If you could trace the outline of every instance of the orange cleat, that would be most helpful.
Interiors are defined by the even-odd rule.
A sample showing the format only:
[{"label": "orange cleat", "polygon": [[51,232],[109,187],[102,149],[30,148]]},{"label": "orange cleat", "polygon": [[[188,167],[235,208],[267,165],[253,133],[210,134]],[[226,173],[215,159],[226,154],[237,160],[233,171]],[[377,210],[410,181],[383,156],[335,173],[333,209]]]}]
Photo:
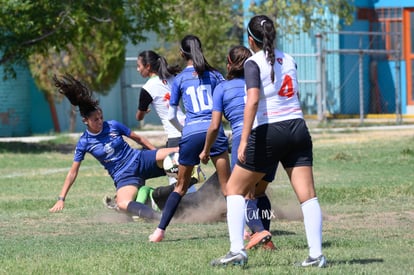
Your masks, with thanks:
[{"label": "orange cleat", "polygon": [[253,233],[255,234],[251,235],[250,241],[248,243],[245,248],[246,250],[251,249],[255,247],[259,244],[265,244],[269,242],[271,240],[272,236],[270,232],[265,230],[262,230],[264,231]]}]

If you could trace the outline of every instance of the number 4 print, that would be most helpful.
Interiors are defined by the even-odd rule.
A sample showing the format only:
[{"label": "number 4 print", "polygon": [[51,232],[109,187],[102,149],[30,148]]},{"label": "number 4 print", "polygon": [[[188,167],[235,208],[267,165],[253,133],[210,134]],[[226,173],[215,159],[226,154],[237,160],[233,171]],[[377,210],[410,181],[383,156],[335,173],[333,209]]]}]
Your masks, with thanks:
[{"label": "number 4 print", "polygon": [[281,85],[281,87],[279,90],[278,95],[283,97],[287,97],[289,98],[293,96],[294,95],[294,91],[292,78],[288,75],[285,75],[283,82]]}]

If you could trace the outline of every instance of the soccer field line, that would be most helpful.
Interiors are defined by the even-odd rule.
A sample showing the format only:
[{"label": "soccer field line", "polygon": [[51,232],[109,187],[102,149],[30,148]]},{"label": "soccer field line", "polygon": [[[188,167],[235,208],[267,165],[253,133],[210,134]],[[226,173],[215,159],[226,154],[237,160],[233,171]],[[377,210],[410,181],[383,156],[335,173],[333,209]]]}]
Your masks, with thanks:
[{"label": "soccer field line", "polygon": [[[70,168],[57,168],[55,169],[48,169],[43,170],[43,169],[39,171],[39,169],[35,170],[31,170],[26,172],[17,172],[8,174],[4,173],[1,173],[0,178],[1,179],[10,178],[25,177],[29,176],[46,175],[68,172]],[[100,168],[100,166],[84,166],[79,168],[82,170],[94,168]]]}]

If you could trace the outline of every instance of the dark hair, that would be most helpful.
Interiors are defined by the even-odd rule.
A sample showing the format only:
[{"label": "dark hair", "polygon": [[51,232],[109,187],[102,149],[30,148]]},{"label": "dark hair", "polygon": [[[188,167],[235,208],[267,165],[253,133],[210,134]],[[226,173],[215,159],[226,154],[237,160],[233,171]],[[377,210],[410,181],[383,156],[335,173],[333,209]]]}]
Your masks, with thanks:
[{"label": "dark hair", "polygon": [[141,58],[142,63],[144,66],[148,64],[150,65],[150,71],[156,73],[159,77],[160,79],[165,80],[173,76],[174,76],[180,72],[180,70],[179,66],[168,66],[167,60],[162,56],[158,55],[156,52],[149,50],[148,51],[144,51],[139,54],[137,58]]},{"label": "dark hair", "polygon": [[181,47],[180,49],[187,61],[188,60],[193,60],[193,65],[195,69],[199,76],[202,76],[205,71],[218,71],[208,63],[203,54],[201,42],[197,36],[193,35],[186,35],[181,41]]},{"label": "dark hair", "polygon": [[54,75],[53,79],[57,88],[59,93],[63,94],[70,102],[73,106],[78,106],[81,116],[86,118],[90,116],[91,113],[102,109],[100,109],[98,100],[94,99],[93,94],[86,86],[69,74],[65,74],[60,80]]},{"label": "dark hair", "polygon": [[243,78],[244,76],[244,64],[245,62],[252,54],[250,50],[243,46],[235,46],[230,50],[228,55],[227,57],[227,61],[229,65],[228,68],[228,72],[226,78],[229,80],[236,78]]},{"label": "dark hair", "polygon": [[271,79],[274,83],[274,71],[273,66],[275,62],[274,44],[276,37],[276,33],[273,21],[268,17],[264,15],[258,15],[251,18],[247,28],[248,35],[253,38],[257,46],[263,50],[269,63],[272,67],[271,72]]}]

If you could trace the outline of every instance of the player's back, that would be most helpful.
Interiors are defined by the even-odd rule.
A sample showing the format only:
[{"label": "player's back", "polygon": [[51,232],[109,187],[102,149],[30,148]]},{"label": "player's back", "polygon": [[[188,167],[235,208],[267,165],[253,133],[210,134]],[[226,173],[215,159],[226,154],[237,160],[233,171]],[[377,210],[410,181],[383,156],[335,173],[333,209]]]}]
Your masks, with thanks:
[{"label": "player's back", "polygon": [[186,114],[186,120],[185,127],[191,127],[186,131],[192,131],[196,128],[203,129],[205,125],[191,126],[197,124],[204,124],[209,125],[211,118],[212,106],[213,108],[212,92],[219,83],[224,80],[223,76],[217,71],[205,71],[202,77],[199,77],[193,66],[189,66],[176,76],[172,88],[170,101],[170,105],[179,106],[180,99],[182,98],[183,104]]}]

